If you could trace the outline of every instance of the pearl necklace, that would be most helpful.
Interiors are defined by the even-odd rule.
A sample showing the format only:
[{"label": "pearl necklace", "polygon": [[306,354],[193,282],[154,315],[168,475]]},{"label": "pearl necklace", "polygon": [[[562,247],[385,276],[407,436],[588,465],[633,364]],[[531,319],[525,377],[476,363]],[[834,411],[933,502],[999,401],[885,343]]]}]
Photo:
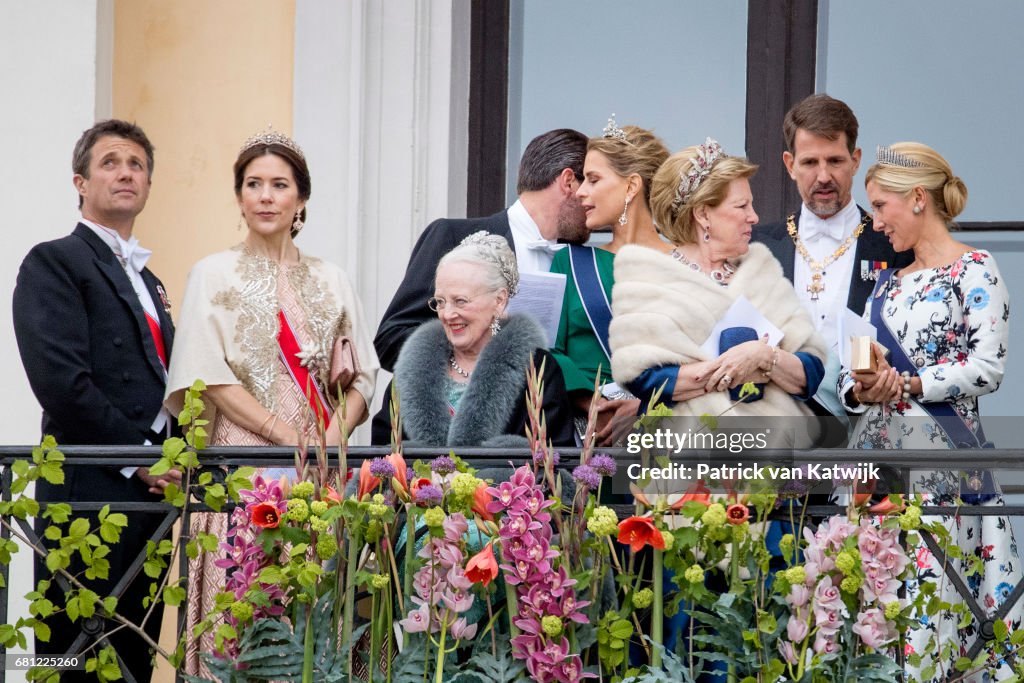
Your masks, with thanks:
[{"label": "pearl necklace", "polygon": [[456,361],[454,356],[454,352],[451,352],[449,359],[450,365],[455,372],[459,375],[467,379],[471,378],[470,377],[471,373],[467,372],[463,369],[460,366]]},{"label": "pearl necklace", "polygon": [[687,266],[695,272],[702,273],[709,277],[718,284],[725,286],[735,271],[735,267],[727,261],[723,262],[723,267],[720,269],[714,269],[709,272],[705,272],[698,263],[693,262],[686,258],[677,248],[673,248],[670,255],[682,264]]}]

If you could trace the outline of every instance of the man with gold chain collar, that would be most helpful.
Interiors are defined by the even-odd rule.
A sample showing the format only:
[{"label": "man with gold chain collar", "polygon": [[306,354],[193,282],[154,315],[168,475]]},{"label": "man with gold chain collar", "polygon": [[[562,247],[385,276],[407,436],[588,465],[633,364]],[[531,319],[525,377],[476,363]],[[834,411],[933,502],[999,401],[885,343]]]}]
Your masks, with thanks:
[{"label": "man with gold chain collar", "polygon": [[[858,121],[846,103],[824,94],[815,94],[792,106],[784,120],[785,150],[783,161],[803,200],[800,209],[783,223],[760,225],[753,231],[753,239],[766,245],[781,264],[830,349],[823,380],[810,405],[820,415],[835,415],[846,424],[846,415],[836,395],[836,382],[840,365],[837,323],[845,307],[861,316],[881,269],[908,265],[914,256],[909,252],[896,253],[883,235],[872,230],[871,216],[855,203],[851,193],[854,177],[859,167],[862,152],[857,146]],[[828,445],[846,445],[841,437]]]}]

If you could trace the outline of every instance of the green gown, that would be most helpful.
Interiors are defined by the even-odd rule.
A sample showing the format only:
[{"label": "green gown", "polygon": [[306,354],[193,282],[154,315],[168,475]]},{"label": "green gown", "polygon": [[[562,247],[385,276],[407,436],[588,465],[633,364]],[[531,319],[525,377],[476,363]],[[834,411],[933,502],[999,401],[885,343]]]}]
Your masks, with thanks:
[{"label": "green gown", "polygon": [[[584,391],[590,394],[593,390],[599,366],[601,374],[600,384],[612,382],[610,363],[596,337],[591,326],[572,275],[568,247],[555,254],[550,272],[564,274],[567,278],[566,287],[557,335],[551,351],[561,368],[568,392]],[[610,303],[614,281],[613,268],[615,254],[604,249],[587,247],[596,253],[598,275]]]}]

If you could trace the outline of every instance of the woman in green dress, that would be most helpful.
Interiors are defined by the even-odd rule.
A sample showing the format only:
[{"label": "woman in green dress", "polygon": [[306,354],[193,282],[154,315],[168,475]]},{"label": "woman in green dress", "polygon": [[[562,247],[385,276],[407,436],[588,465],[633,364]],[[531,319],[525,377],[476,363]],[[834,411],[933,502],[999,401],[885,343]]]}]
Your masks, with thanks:
[{"label": "woman in green dress", "polygon": [[560,366],[575,409],[578,424],[584,425],[598,372],[602,388],[599,410],[597,445],[611,445],[615,425],[636,415],[641,403],[612,381],[607,331],[610,320],[614,257],[620,248],[629,244],[637,244],[668,253],[672,246],[660,238],[649,207],[651,178],[670,154],[662,141],[649,131],[635,126],[618,127],[612,116],[601,137],[590,138],[584,168],[584,179],[577,193],[586,214],[586,225],[589,231],[612,229],[612,241],[599,247],[569,246],[555,255],[550,272],[565,274],[567,280],[558,332],[552,351]]}]

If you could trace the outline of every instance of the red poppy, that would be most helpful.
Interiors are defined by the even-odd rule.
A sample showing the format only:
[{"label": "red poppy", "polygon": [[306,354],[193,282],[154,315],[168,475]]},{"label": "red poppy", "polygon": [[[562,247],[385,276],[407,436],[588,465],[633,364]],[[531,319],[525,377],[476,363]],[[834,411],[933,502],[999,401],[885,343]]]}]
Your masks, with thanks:
[{"label": "red poppy", "polygon": [[488,484],[482,484],[475,489],[473,501],[471,505],[471,510],[482,519],[486,521],[494,521],[494,516],[487,508],[488,504],[494,500],[492,495],[487,492]]},{"label": "red poppy", "polygon": [[727,521],[731,524],[738,525],[742,524],[748,520],[749,516],[749,510],[746,505],[739,503],[735,503],[728,506],[726,510]]},{"label": "red poppy", "polygon": [[493,543],[488,543],[482,550],[471,558],[466,565],[465,574],[468,579],[474,583],[481,583],[486,587],[498,575],[499,567],[492,548]]},{"label": "red poppy", "polygon": [[251,514],[251,520],[253,524],[262,528],[278,528],[280,521],[280,512],[276,506],[269,503],[260,503],[253,507]]},{"label": "red poppy", "polygon": [[357,498],[361,501],[365,495],[373,491],[381,484],[381,480],[370,473],[370,460],[364,460],[360,468],[358,494]]},{"label": "red poppy", "polygon": [[653,548],[661,550],[665,549],[665,543],[661,533],[657,528],[650,517],[642,516],[633,516],[618,523],[619,531],[618,542],[630,545],[633,552],[639,552],[644,546],[649,544]]}]

